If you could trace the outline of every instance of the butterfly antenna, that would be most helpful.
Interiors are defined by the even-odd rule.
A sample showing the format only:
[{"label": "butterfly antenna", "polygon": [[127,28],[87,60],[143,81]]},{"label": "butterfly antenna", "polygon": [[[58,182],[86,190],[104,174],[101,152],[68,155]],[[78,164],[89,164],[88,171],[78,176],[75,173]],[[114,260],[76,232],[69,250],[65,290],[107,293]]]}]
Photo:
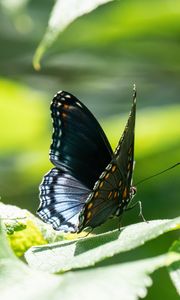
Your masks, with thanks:
[{"label": "butterfly antenna", "polygon": [[152,178],[164,173],[167,171],[168,171],[178,166],[179,164],[180,166],[180,162],[179,162],[174,165],[156,174],[150,176],[140,181],[136,184],[134,185],[136,186],[142,183],[143,182],[144,182]]}]

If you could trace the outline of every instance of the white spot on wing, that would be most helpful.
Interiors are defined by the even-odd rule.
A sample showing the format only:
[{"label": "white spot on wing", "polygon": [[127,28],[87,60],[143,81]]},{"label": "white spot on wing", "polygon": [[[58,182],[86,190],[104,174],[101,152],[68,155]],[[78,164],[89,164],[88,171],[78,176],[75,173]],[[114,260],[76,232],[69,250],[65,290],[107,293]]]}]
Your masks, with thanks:
[{"label": "white spot on wing", "polygon": [[111,162],[106,168],[106,170],[111,170],[112,166]]},{"label": "white spot on wing", "polygon": [[100,181],[98,180],[95,184],[93,189],[97,189],[99,185]]},{"label": "white spot on wing", "polygon": [[59,139],[56,146],[59,147],[61,143],[61,141]]},{"label": "white spot on wing", "polygon": [[77,100],[76,103],[79,107],[83,108],[82,107],[81,102],[80,104]]},{"label": "white spot on wing", "polygon": [[99,178],[102,179],[105,177],[106,173],[105,170],[100,176]]}]

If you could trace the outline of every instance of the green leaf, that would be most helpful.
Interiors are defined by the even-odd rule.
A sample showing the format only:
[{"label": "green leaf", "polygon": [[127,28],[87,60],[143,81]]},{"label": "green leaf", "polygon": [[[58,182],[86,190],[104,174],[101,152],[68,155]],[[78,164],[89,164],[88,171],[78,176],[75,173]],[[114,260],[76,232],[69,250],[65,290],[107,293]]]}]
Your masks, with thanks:
[{"label": "green leaf", "polygon": [[153,258],[146,259],[133,262],[114,265],[106,267],[101,267],[93,269],[66,273],[62,275],[56,275],[44,273],[30,268],[16,258],[8,247],[7,242],[3,233],[2,228],[0,228],[0,242],[1,246],[0,257],[0,282],[1,298],[5,300],[8,299],[21,300],[32,300],[37,299],[41,300],[58,299],[70,300],[72,299],[79,300],[79,297],[89,300],[93,298],[98,299],[98,298],[106,300],[111,297],[116,298],[119,294],[123,300],[136,300],[140,297],[144,297],[147,293],[147,287],[151,285],[152,281],[148,274],[150,274],[160,267],[168,266],[174,262],[180,260],[180,255],[175,253],[170,253]]},{"label": "green leaf", "polygon": [[[6,300],[11,299],[18,300],[22,299],[34,300],[37,296],[37,299],[48,299],[48,297],[51,293],[51,288],[56,288],[60,281],[61,280],[53,275],[48,275],[47,273],[45,277],[41,272],[34,271],[29,268],[23,263],[17,259],[10,248],[6,239],[4,227],[0,221],[0,281],[1,299]],[[43,298],[45,294],[47,297]]]},{"label": "green leaf", "polygon": [[[5,231],[4,227],[1,223],[1,219],[0,221],[0,258],[2,259],[6,258],[10,258],[13,257],[13,254],[6,240]],[[0,264],[0,271],[1,269],[1,262]]]},{"label": "green leaf", "polygon": [[54,6],[48,23],[48,27],[45,34],[36,51],[33,60],[33,65],[36,70],[40,70],[40,61],[47,48],[51,46],[51,45],[56,39],[60,32],[61,32],[70,24],[76,19],[79,17],[92,11],[102,4],[112,1],[113,0],[85,0],[87,1],[81,0],[57,0]]},{"label": "green leaf", "polygon": [[28,212],[25,210],[21,209],[16,206],[10,205],[6,205],[0,202],[0,217],[2,221],[5,226],[7,234],[12,234],[16,231],[18,231],[22,230],[26,228],[27,216]]},{"label": "green leaf", "polygon": [[[176,261],[178,262],[175,262],[169,266],[168,271],[169,269],[169,274],[173,283],[176,288],[178,294],[180,295],[180,261]],[[176,241],[175,241],[170,249],[170,252],[175,252],[179,254],[180,254],[180,240]]]},{"label": "green leaf", "polygon": [[34,217],[31,213],[24,209],[20,209],[19,207],[11,205],[6,205],[0,202],[0,219],[6,231],[11,246],[17,256],[22,256],[26,250],[35,245],[39,245],[46,244],[47,242],[44,237],[40,229],[40,223],[38,219]]},{"label": "green leaf", "polygon": [[101,234],[96,236],[79,239],[69,242],[65,241],[45,246],[32,247],[26,252],[25,257],[29,265],[34,268],[45,271],[55,273],[83,267],[92,266],[96,263],[106,258],[111,257],[116,254],[130,250],[142,245],[146,242],[157,237],[170,230],[175,230],[180,228],[180,217],[170,220],[159,220],[134,224],[121,229]]},{"label": "green leaf", "polygon": [[[114,265],[106,267],[101,267],[93,269],[80,271],[81,272],[71,272],[64,275],[66,289],[62,291],[63,299],[79,299],[80,294],[82,298],[89,299],[100,299],[109,300],[110,298],[115,299],[119,297],[124,300],[135,300],[139,298],[145,297],[147,293],[147,288],[152,284],[152,280],[148,275],[155,271],[155,270],[164,266],[164,265],[168,265],[172,262],[180,259],[180,256],[173,254],[169,256],[164,255],[153,258],[141,260],[133,262]],[[68,281],[74,284],[68,285]]]}]

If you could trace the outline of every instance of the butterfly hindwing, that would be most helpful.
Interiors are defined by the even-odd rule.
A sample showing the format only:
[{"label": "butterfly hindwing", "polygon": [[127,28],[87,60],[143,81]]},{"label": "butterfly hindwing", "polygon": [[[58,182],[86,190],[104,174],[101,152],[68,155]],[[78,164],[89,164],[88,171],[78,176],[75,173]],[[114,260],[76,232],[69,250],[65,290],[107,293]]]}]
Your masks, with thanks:
[{"label": "butterfly hindwing", "polygon": [[94,184],[98,179],[100,175],[110,161],[112,156],[112,149],[101,127],[95,118],[85,105],[72,95],[70,93],[64,92],[58,92],[54,97],[51,106],[51,116],[52,114],[54,132],[50,149],[50,161],[58,168],[66,171],[81,182],[86,186],[91,189],[93,188]]},{"label": "butterfly hindwing", "polygon": [[69,174],[60,170],[56,168],[53,168],[45,175],[42,182],[40,186],[40,206],[37,213],[44,221],[51,224],[55,230],[61,230],[65,232],[76,232],[78,224],[78,217],[80,212],[89,193],[89,190],[81,183],[76,179]]},{"label": "butterfly hindwing", "polygon": [[125,129],[118,145],[115,151],[112,159],[100,176],[88,198],[79,216],[79,226],[78,230],[81,231],[84,227],[89,227],[93,228],[103,223],[110,217],[116,215],[121,215],[123,211],[127,206],[132,198],[133,194],[131,190],[132,177],[134,160],[134,131],[135,125],[136,103],[136,94],[134,94],[132,108]]}]

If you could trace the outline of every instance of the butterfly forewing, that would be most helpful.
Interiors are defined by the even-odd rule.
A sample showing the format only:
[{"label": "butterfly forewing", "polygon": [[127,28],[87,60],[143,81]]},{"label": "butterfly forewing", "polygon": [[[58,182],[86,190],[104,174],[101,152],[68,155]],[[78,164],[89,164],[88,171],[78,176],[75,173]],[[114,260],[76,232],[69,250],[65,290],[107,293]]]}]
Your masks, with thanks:
[{"label": "butterfly forewing", "polygon": [[98,180],[99,176],[106,166],[110,161],[112,157],[112,149],[101,127],[95,118],[91,113],[79,100],[69,93],[65,92],[59,92],[54,98],[51,105],[51,113],[53,121],[53,129],[54,127],[53,140],[50,149],[50,159],[56,167],[69,173],[89,188],[92,189],[96,180]]},{"label": "butterfly forewing", "polygon": [[135,125],[136,103],[136,95],[134,95],[132,108],[130,113],[129,118],[122,136],[111,161],[107,166],[100,176],[88,198],[80,214],[79,219],[79,231],[86,227],[90,227],[93,228],[103,223],[111,216],[120,215],[127,206],[132,197],[130,189],[131,189],[131,185],[133,169],[134,157],[134,131]]},{"label": "butterfly forewing", "polygon": [[136,93],[135,91],[133,98],[133,103],[129,117],[122,136],[118,145],[115,151],[114,155],[116,158],[118,168],[124,178],[124,182],[126,187],[127,187],[127,194],[129,194],[130,187],[131,187],[133,171],[134,163],[134,148],[135,128],[136,108]]}]

